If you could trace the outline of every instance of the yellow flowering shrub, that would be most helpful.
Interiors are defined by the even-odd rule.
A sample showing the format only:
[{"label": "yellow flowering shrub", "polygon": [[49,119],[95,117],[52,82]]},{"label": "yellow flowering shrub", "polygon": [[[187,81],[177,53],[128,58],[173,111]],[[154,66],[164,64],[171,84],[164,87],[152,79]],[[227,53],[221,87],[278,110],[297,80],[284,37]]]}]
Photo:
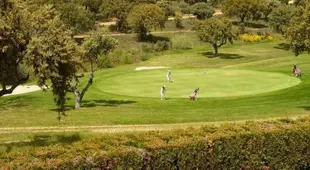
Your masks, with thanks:
[{"label": "yellow flowering shrub", "polygon": [[268,37],[267,35],[267,39],[271,41],[274,39],[270,34]]},{"label": "yellow flowering shrub", "polygon": [[265,39],[272,41],[273,39],[274,38],[270,35],[266,36],[262,35],[258,35],[246,34],[241,34],[239,37],[242,41],[247,42],[258,42]]}]

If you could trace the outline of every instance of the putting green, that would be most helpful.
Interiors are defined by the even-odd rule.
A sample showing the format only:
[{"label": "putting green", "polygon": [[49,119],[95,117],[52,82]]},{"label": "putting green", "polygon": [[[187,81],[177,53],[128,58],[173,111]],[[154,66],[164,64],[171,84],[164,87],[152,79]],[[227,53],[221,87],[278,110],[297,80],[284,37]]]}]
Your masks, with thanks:
[{"label": "putting green", "polygon": [[218,69],[172,69],[171,72],[172,73],[171,77],[172,83],[168,83],[166,77],[167,69],[159,69],[153,70],[134,71],[130,73],[108,78],[98,84],[98,88],[105,92],[122,95],[144,97],[160,97],[160,89],[165,84],[167,89],[166,94],[166,98],[187,98],[194,89],[198,87],[200,88],[198,95],[198,97],[222,97],[246,95],[250,95],[269,92],[294,86],[302,82],[297,78],[278,73],[271,73],[254,71],[242,70]]}]

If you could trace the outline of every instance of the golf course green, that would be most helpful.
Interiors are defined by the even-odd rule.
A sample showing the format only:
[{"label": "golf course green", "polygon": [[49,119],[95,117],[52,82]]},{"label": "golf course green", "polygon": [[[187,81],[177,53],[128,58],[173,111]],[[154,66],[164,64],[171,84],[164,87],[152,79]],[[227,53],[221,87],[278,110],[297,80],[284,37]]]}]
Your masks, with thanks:
[{"label": "golf course green", "polygon": [[201,88],[198,97],[223,97],[259,94],[287,88],[299,84],[301,81],[297,78],[279,73],[264,72],[245,70],[219,69],[187,68],[189,69],[172,69],[172,83],[167,82],[166,76],[165,76],[168,69],[142,70],[112,77],[105,80],[99,83],[102,91],[115,94],[122,95],[144,97],[159,97],[160,88],[164,85],[166,85],[167,90],[166,94],[167,98],[187,98],[192,91],[196,88]]}]

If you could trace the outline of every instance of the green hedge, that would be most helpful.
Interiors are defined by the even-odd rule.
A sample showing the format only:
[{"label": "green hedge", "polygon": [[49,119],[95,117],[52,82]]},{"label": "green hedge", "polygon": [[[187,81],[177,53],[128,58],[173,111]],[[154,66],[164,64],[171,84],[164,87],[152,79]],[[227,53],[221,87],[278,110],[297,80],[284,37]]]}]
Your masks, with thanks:
[{"label": "green hedge", "polygon": [[3,153],[0,158],[1,169],[105,169],[146,170],[150,169],[157,170],[165,170],[174,169],[186,170],[227,169],[238,169],[242,166],[248,169],[260,169],[262,165],[267,164],[273,169],[310,169],[310,117],[306,117],[295,120],[285,119],[255,122],[251,121],[240,123],[229,123],[198,126],[180,130],[131,133],[117,134],[107,134],[99,138],[77,142],[71,145],[63,146],[57,145],[27,150],[23,152]]}]

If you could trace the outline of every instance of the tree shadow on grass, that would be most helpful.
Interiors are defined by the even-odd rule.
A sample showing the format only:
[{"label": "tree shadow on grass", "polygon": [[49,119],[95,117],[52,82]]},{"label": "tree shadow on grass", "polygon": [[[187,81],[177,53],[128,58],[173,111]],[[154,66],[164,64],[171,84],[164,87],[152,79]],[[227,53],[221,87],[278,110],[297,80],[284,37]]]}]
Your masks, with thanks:
[{"label": "tree shadow on grass", "polygon": [[281,43],[279,44],[275,47],[274,48],[282,50],[289,51],[290,49],[290,44],[286,43]]},{"label": "tree shadow on grass", "polygon": [[81,138],[79,134],[73,134],[71,135],[53,135],[55,136],[49,135],[34,135],[32,139],[30,140],[22,141],[7,143],[0,143],[0,150],[5,152],[7,153],[11,152],[13,148],[35,147],[40,147],[53,145],[58,144],[65,145],[69,145],[73,143],[81,140]]},{"label": "tree shadow on grass", "polygon": [[200,53],[209,58],[213,58],[228,59],[237,59],[244,58],[244,56],[237,54],[223,53],[219,53],[218,56],[214,56],[214,53],[212,52],[202,52],[204,53]]},{"label": "tree shadow on grass", "polygon": [[[129,104],[138,103],[135,101],[127,100],[129,101],[121,100],[84,100],[81,102],[81,106],[82,108],[99,107],[97,106],[104,107],[114,107],[125,104]],[[67,111],[74,110],[74,105],[65,105],[65,112]],[[58,112],[58,108],[54,108],[49,110],[52,110],[50,111]]]},{"label": "tree shadow on grass", "polygon": [[298,106],[298,108],[302,108],[307,111],[310,111],[310,106]]},{"label": "tree shadow on grass", "polygon": [[26,96],[8,96],[1,98],[0,103],[0,110],[3,110],[9,108],[20,108],[24,107],[31,106],[31,102],[37,99],[35,98],[37,97],[30,96],[32,97]]},{"label": "tree shadow on grass", "polygon": [[137,103],[136,101],[126,100],[84,100],[86,101],[82,101],[82,107],[95,107],[99,106],[106,107],[113,107],[125,104],[130,104]]},{"label": "tree shadow on grass", "polygon": [[151,35],[148,35],[144,41],[144,42],[157,43],[159,41],[161,41],[170,42],[170,41],[169,37],[168,37],[157,35],[149,34]]},{"label": "tree shadow on grass", "polygon": [[[69,111],[74,109],[74,106],[72,105],[65,105],[64,108],[65,106],[65,111]],[[58,108],[52,108],[54,109],[50,109],[50,111],[58,112]]]}]

